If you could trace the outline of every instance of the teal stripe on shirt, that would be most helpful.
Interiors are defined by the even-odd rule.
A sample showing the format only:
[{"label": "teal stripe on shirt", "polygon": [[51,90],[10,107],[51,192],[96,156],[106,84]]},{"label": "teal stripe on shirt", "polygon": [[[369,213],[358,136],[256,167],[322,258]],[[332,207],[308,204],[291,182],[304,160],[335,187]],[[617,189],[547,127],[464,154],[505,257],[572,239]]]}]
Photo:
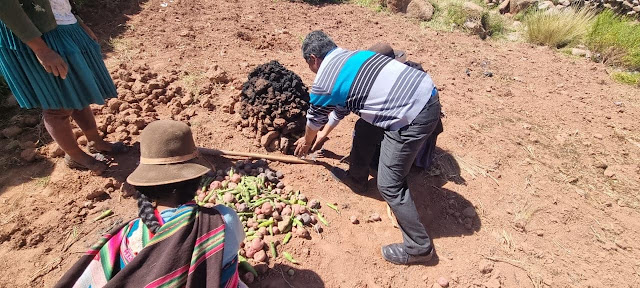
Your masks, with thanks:
[{"label": "teal stripe on shirt", "polygon": [[375,55],[375,52],[369,51],[359,51],[348,59],[340,71],[335,83],[334,88],[330,96],[324,95],[310,94],[310,103],[311,103],[317,106],[345,106],[346,100],[349,94],[349,92],[357,74],[361,67],[367,60]]}]

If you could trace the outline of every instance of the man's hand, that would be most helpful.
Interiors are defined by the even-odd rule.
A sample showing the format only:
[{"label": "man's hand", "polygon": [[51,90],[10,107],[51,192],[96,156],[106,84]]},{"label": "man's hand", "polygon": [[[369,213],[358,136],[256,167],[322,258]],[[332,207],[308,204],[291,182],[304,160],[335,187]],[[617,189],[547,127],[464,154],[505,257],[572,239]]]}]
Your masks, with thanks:
[{"label": "man's hand", "polygon": [[66,63],[62,57],[57,53],[48,47],[46,43],[42,39],[38,37],[26,43],[32,50],[36,56],[40,63],[47,72],[52,74],[65,80],[68,72],[68,67]]},{"label": "man's hand", "polygon": [[305,137],[302,137],[296,141],[294,145],[296,146],[294,153],[295,156],[300,157],[307,155],[311,147],[311,144],[306,141]]}]

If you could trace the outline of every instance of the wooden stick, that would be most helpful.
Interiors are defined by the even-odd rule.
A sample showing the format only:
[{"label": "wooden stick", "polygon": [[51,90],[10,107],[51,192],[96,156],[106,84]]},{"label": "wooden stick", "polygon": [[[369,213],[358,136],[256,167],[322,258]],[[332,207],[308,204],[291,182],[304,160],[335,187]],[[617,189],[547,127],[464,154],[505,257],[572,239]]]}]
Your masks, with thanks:
[{"label": "wooden stick", "polygon": [[283,155],[271,155],[255,153],[247,152],[241,152],[225,150],[212,149],[208,148],[198,147],[200,153],[204,155],[223,156],[235,156],[252,158],[257,159],[265,159],[269,160],[282,162],[296,164],[315,164],[315,162],[310,160],[302,159],[293,156]]}]

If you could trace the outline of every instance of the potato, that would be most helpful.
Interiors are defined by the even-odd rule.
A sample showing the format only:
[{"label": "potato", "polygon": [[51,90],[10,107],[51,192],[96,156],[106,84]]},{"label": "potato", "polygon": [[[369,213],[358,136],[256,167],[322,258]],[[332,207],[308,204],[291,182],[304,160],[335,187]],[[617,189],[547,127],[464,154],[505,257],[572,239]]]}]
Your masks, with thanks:
[{"label": "potato", "polygon": [[236,184],[237,184],[241,182],[241,178],[243,178],[238,174],[233,174],[231,178],[230,177],[230,181]]},{"label": "potato", "polygon": [[281,213],[280,214],[280,215],[285,216],[292,216],[292,211],[291,206],[288,205],[283,208]]},{"label": "potato", "polygon": [[222,185],[221,181],[212,181],[209,187],[212,190],[220,189],[222,186]]},{"label": "potato", "polygon": [[273,211],[273,208],[271,204],[272,203],[266,202],[264,204],[263,202],[262,208],[261,210],[263,214],[267,215],[271,215]]},{"label": "potato", "polygon": [[266,262],[266,261],[268,258],[265,251],[264,250],[260,250],[255,253],[253,257],[254,260],[260,262]]},{"label": "potato", "polygon": [[230,192],[226,192],[223,196],[223,201],[227,203],[233,203],[235,202],[235,198],[233,194]]},{"label": "potato", "polygon": [[264,246],[264,241],[258,238],[256,238],[252,240],[250,248],[256,250],[261,250]]}]

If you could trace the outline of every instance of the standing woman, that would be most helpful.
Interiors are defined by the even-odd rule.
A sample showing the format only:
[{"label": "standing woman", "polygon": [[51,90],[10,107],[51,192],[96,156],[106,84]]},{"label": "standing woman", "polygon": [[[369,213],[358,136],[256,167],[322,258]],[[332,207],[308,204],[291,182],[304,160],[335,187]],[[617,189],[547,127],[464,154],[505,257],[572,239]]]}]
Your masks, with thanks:
[{"label": "standing woman", "polygon": [[[96,152],[107,152],[116,153],[125,152],[126,148],[123,143],[106,143],[99,134],[94,116],[89,106],[91,104],[104,104],[105,99],[117,96],[116,89],[103,61],[99,45],[94,34],[78,17],[73,14],[69,0],[0,0],[0,70],[21,108],[42,108],[46,128],[52,137],[66,153],[65,162],[71,168],[92,170],[96,175],[101,173],[107,168],[106,157]],[[73,118],[87,137],[89,150],[94,154],[87,154],[78,145],[74,136],[69,117]]]}]

